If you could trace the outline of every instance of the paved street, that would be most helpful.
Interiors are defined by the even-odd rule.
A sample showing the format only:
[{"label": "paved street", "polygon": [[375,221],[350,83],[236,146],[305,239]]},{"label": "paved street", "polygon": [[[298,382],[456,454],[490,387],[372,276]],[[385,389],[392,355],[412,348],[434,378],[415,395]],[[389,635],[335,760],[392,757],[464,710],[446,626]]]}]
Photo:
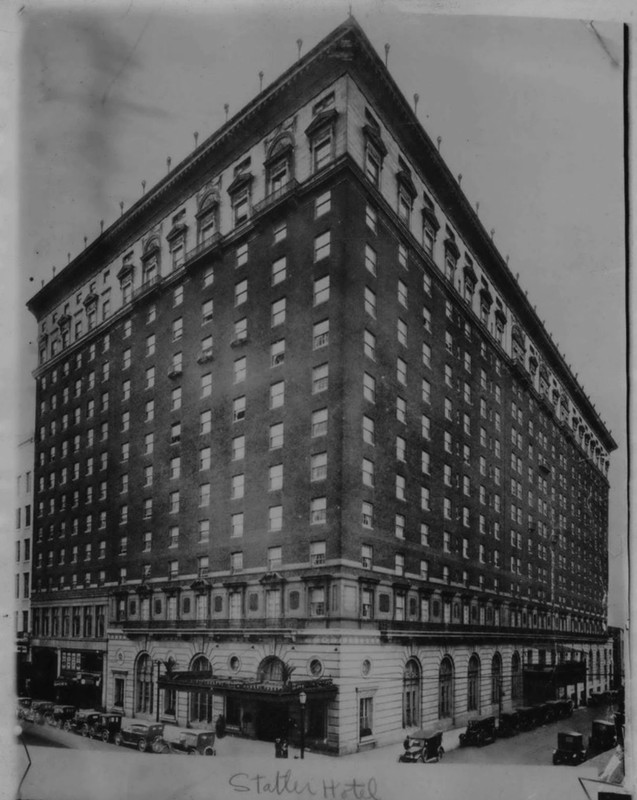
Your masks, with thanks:
[{"label": "paved street", "polygon": [[575,729],[589,734],[592,719],[606,716],[605,709],[583,709],[575,712],[573,718],[481,748],[458,748],[459,729],[445,733],[446,756],[440,764],[406,765],[396,763],[402,747],[398,744],[337,758],[307,751],[302,762],[292,747],[288,760],[275,760],[273,743],[228,737],[216,742],[217,758],[182,758],[178,755],[157,755],[95,741],[46,726],[23,723],[23,741],[16,749],[18,776],[24,775],[28,765],[24,742],[32,762],[17,796],[26,800],[109,800],[125,796],[129,800],[153,800],[171,798],[182,800],[240,800],[257,800],[264,795],[289,796],[297,800],[389,800],[426,791],[426,800],[452,800],[469,795],[473,800],[492,800],[493,796],[524,800],[533,795],[547,800],[569,798],[584,800],[578,778],[595,779],[612,754],[604,753],[576,768],[551,766],[551,755],[558,729]]}]

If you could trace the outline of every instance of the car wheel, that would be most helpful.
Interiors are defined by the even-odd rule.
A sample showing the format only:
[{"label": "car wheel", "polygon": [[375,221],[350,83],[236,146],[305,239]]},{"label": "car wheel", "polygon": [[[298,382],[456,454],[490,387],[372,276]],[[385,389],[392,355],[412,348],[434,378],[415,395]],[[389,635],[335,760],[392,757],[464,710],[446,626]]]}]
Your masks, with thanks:
[{"label": "car wheel", "polygon": [[102,741],[106,743],[108,743],[110,738],[108,730],[106,730],[102,732],[101,737]]},{"label": "car wheel", "polygon": [[404,755],[402,753],[398,758],[398,763],[406,763],[406,759]]},{"label": "car wheel", "polygon": [[145,740],[140,738],[137,743],[137,749],[141,752],[146,752],[147,746],[147,744]]},{"label": "car wheel", "polygon": [[64,722],[63,726],[63,730],[70,732],[71,730],[71,724],[68,720]]},{"label": "car wheel", "polygon": [[552,761],[553,765],[558,765],[560,762],[560,760],[557,755],[553,755]]},{"label": "car wheel", "polygon": [[215,754],[215,752],[213,748],[209,746],[207,746],[204,750],[203,755],[210,756],[216,755]]},{"label": "car wheel", "polygon": [[80,732],[82,737],[86,737],[85,738],[89,736],[89,729],[87,724],[85,723],[82,727]]},{"label": "car wheel", "polygon": [[121,746],[123,744],[123,740],[122,736],[120,732],[117,732],[114,737],[114,742],[117,746]]},{"label": "car wheel", "polygon": [[198,752],[196,748],[190,748],[187,752],[188,755],[193,756],[198,755]]},{"label": "car wheel", "polygon": [[438,751],[438,759],[441,760],[443,759],[444,753],[445,752],[443,747],[441,746]]}]

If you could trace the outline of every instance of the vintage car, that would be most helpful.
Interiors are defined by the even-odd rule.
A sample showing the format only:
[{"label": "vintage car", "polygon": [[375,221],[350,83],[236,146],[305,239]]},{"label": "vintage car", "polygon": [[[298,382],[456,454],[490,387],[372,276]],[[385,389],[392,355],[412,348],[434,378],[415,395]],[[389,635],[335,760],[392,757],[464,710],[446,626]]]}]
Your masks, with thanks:
[{"label": "vintage car", "polygon": [[617,744],[617,737],[616,728],[614,722],[598,719],[592,722],[592,729],[588,744],[588,751],[589,757],[594,755],[614,748]]},{"label": "vintage car", "polygon": [[529,731],[536,727],[538,723],[537,718],[537,711],[536,707],[519,707],[515,710],[518,715],[518,723],[520,731]]},{"label": "vintage car", "polygon": [[67,720],[72,720],[76,712],[76,707],[72,705],[54,705],[52,710],[45,715],[45,719],[48,724],[54,727],[62,728]]},{"label": "vintage car", "polygon": [[403,745],[404,751],[398,758],[398,763],[427,763],[438,762],[444,756],[444,749],[442,745],[443,732],[426,732],[422,729],[408,735],[405,739]]},{"label": "vintage car", "polygon": [[93,709],[77,709],[74,717],[65,721],[63,726],[64,730],[76,733],[86,737],[89,737],[90,728],[99,717],[101,713]]},{"label": "vintage car", "polygon": [[90,724],[88,733],[89,737],[99,739],[105,742],[113,741],[115,735],[121,728],[122,715],[118,713],[100,713],[96,719]]},{"label": "vintage car", "polygon": [[466,732],[459,735],[459,743],[461,747],[468,746],[482,746],[494,742],[496,737],[496,722],[495,717],[488,717],[480,719],[473,719],[468,721]]},{"label": "vintage car", "polygon": [[186,729],[170,725],[166,725],[161,739],[156,739],[152,745],[153,751],[160,753],[179,753],[191,755],[201,755],[210,756],[217,755],[214,748],[215,738],[215,732],[208,730]]},{"label": "vintage car", "polygon": [[607,693],[603,692],[592,692],[591,690],[587,701],[587,705],[593,707],[603,705],[608,702]]},{"label": "vintage car", "polygon": [[519,730],[519,720],[517,712],[504,712],[500,714],[497,730],[497,736],[503,738],[512,736],[517,734]]},{"label": "vintage car", "polygon": [[[51,714],[55,705],[52,701],[40,701],[34,700],[29,710],[31,712],[30,716],[32,721],[40,725],[44,725],[48,715]],[[24,717],[28,719],[30,717]]]},{"label": "vintage car", "polygon": [[32,704],[32,698],[23,696],[17,698],[17,702],[16,715],[18,719],[23,719],[26,710],[30,709]]},{"label": "vintage car", "polygon": [[120,746],[125,744],[135,746],[141,752],[145,752],[153,747],[153,743],[158,739],[163,738],[164,725],[159,723],[154,723],[137,720],[128,720],[122,719],[120,729],[114,735],[114,741],[116,745]]},{"label": "vintage car", "polygon": [[584,743],[583,734],[576,732],[558,732],[557,748],[553,752],[552,760],[554,765],[566,764],[573,765],[578,765],[585,761],[587,756],[587,752]]}]

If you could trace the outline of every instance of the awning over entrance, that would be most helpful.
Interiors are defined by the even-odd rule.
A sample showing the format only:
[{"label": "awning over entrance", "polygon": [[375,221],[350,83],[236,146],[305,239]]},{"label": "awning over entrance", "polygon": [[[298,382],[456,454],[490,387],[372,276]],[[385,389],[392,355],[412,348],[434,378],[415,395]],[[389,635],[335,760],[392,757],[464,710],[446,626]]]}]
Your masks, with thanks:
[{"label": "awning over entrance", "polygon": [[338,687],[334,685],[331,678],[318,679],[286,683],[235,679],[214,677],[211,672],[193,671],[180,671],[161,675],[158,682],[160,688],[185,691],[230,693],[255,697],[262,700],[269,699],[275,702],[289,702],[296,699],[301,691],[305,692],[309,699],[332,699],[338,692]]}]

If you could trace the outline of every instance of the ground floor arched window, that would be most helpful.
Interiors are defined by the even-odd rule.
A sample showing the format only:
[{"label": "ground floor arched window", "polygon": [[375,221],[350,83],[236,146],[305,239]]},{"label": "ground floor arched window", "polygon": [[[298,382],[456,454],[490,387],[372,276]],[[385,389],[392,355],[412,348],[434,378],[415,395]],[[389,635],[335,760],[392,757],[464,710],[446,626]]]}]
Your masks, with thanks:
[{"label": "ground floor arched window", "polygon": [[511,671],[512,679],[511,692],[512,700],[521,700],[523,695],[523,680],[520,656],[516,650],[512,655],[511,666]]},{"label": "ground floor arched window", "polygon": [[499,653],[495,653],[492,658],[491,673],[491,702],[495,704],[499,703],[502,690],[502,660]]},{"label": "ground floor arched window", "polygon": [[153,664],[152,660],[148,654],[142,654],[138,659],[135,674],[136,712],[140,713],[151,714],[153,710]]},{"label": "ground floor arched window", "polygon": [[468,673],[468,698],[467,707],[468,711],[480,711],[480,686],[481,670],[479,657],[474,653],[469,660]]},{"label": "ground floor arched window", "polygon": [[454,666],[451,657],[445,656],[441,663],[439,671],[439,718],[451,718],[453,715],[453,686]]},{"label": "ground floor arched window", "polygon": [[420,666],[418,662],[415,658],[410,658],[405,665],[403,676],[403,727],[411,727],[420,725],[420,696],[421,674]]},{"label": "ground floor arched window", "polygon": [[[190,696],[190,721],[212,723],[212,691],[202,691],[200,692],[192,692]],[[203,673],[212,673],[212,667],[210,661],[203,655],[195,658],[191,666],[191,671]]]}]

